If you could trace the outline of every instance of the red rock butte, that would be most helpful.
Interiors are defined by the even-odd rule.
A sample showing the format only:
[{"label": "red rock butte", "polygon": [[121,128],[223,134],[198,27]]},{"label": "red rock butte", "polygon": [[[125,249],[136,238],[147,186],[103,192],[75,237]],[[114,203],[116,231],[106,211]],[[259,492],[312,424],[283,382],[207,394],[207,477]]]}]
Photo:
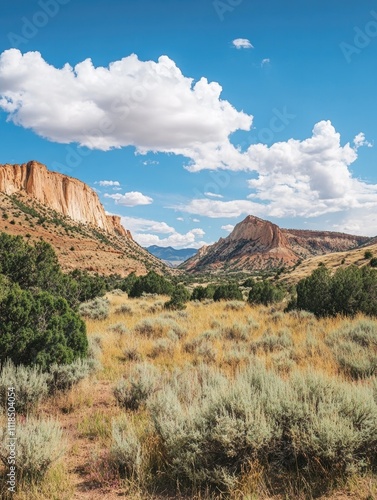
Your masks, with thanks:
[{"label": "red rock butte", "polygon": [[24,164],[0,165],[0,191],[8,195],[23,193],[33,198],[43,205],[57,212],[69,217],[74,221],[98,227],[112,234],[132,238],[131,233],[122,226],[120,217],[106,214],[96,192],[83,182],[77,179],[55,172],[48,170],[46,166],[36,161],[31,161]]},{"label": "red rock butte", "polygon": [[300,260],[316,255],[324,255],[329,253],[353,249],[367,242],[370,238],[325,231],[315,231],[282,229],[272,222],[250,215],[237,224],[229,236],[222,238],[215,244],[204,247],[194,256],[180,267],[190,272],[260,270],[294,266]]}]

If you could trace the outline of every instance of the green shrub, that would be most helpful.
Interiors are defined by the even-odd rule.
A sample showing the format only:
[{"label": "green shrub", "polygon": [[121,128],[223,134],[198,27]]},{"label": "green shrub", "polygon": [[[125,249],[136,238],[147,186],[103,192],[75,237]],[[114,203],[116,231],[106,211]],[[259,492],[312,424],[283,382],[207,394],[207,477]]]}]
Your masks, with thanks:
[{"label": "green shrub", "polygon": [[[51,465],[65,453],[65,444],[62,437],[62,431],[58,423],[52,420],[29,419],[23,422],[20,421],[17,426],[16,462],[18,476],[18,480],[37,482],[43,479]],[[0,457],[6,464],[9,454],[7,429],[4,427],[0,429]]]},{"label": "green shrub", "polygon": [[173,355],[174,353],[175,347],[175,343],[171,340],[167,338],[162,338],[164,339],[159,339],[155,341],[150,355],[152,358],[156,358],[158,356],[162,354],[166,354]]},{"label": "green shrub", "polygon": [[256,392],[246,390],[249,382],[233,385],[215,371],[199,369],[195,378],[189,372],[177,374],[168,387],[158,393],[155,400],[150,403],[150,409],[157,433],[162,441],[166,467],[164,471],[170,483],[188,487],[213,486],[218,491],[227,491],[235,486],[241,473],[248,460],[255,458],[259,452],[266,451],[274,436],[274,426],[268,423],[264,415]]},{"label": "green shrub", "polygon": [[119,405],[127,409],[136,410],[147,401],[147,400],[157,388],[160,381],[160,373],[153,365],[145,364],[138,364],[131,368],[128,377],[121,379],[114,388],[114,395]]},{"label": "green shrub", "polygon": [[313,271],[312,275],[300,281],[297,286],[297,308],[307,310],[313,312],[317,317],[332,316],[339,314],[350,316],[354,316],[359,312],[373,316],[377,315],[377,271],[368,266],[359,268],[353,265],[346,268],[338,268],[332,277],[329,271],[324,265]]},{"label": "green shrub", "polygon": [[225,363],[231,366],[236,366],[242,362],[244,362],[250,359],[250,353],[249,353],[244,345],[236,345],[231,348],[231,349],[226,351],[224,355],[224,363]]},{"label": "green shrub", "polygon": [[279,350],[290,349],[293,345],[292,335],[288,330],[284,329],[284,330],[279,331],[277,335],[271,333],[269,330],[265,332],[259,340],[252,342],[251,347],[252,351],[254,352],[260,348],[266,352],[273,352]]},{"label": "green shrub", "polygon": [[113,420],[112,427],[112,444],[110,452],[111,460],[123,476],[129,479],[141,479],[142,465],[143,461],[142,452],[142,447],[139,439],[136,433],[133,423],[127,415],[122,415],[119,419]]},{"label": "green shrub", "polygon": [[201,301],[206,298],[207,298],[206,289],[206,288],[202,286],[197,286],[199,287],[195,287],[192,293],[190,300],[197,300]]},{"label": "green shrub", "polygon": [[69,389],[80,381],[89,376],[95,366],[90,359],[79,359],[70,364],[54,364],[50,366],[49,371],[51,377],[49,381],[49,389],[51,393],[58,391],[65,391]]},{"label": "green shrub", "polygon": [[95,359],[99,359],[102,353],[103,344],[102,337],[101,335],[94,335],[88,338],[88,358]]},{"label": "green shrub", "polygon": [[153,271],[150,271],[147,275],[137,278],[130,289],[129,293],[129,297],[141,297],[143,293],[163,295],[170,295],[173,291],[173,285],[164,277],[159,275]]},{"label": "green shrub", "polygon": [[127,304],[122,304],[122,305],[118,307],[115,311],[116,314],[123,314],[131,316],[133,313],[133,308]]},{"label": "green shrub", "polygon": [[232,324],[234,325],[228,326],[224,326],[219,329],[219,331],[222,337],[229,340],[242,341],[247,341],[250,336],[250,329],[248,326],[236,323]]},{"label": "green shrub", "polygon": [[273,285],[270,281],[264,280],[266,281],[258,281],[253,284],[251,290],[249,291],[248,302],[254,304],[260,304],[267,305],[278,302],[282,301],[284,297],[285,293],[283,289],[278,286]]},{"label": "green shrub", "polygon": [[1,272],[10,279],[13,283],[18,284],[23,290],[37,290],[49,292],[50,294],[63,297],[69,302],[70,306],[74,307],[77,303],[77,282],[69,276],[63,274],[60,267],[57,257],[51,245],[43,241],[36,242],[34,245],[30,245],[19,236],[11,236],[4,233],[0,233],[0,252]]},{"label": "green shrub", "polygon": [[[91,274],[85,270],[76,269],[69,274],[69,275],[78,285],[77,301],[81,302],[88,301],[96,297],[103,296],[106,291],[106,283],[105,278],[100,276],[97,274]],[[72,246],[70,250],[75,249]]]},{"label": "green shrub", "polygon": [[46,292],[40,292],[32,293],[27,290],[23,290],[16,284],[11,286],[9,290],[0,301],[0,323],[1,327],[0,344],[0,363],[9,358],[16,364],[30,365],[35,364],[40,366],[44,372],[51,363],[68,363],[79,357],[86,356],[88,343],[86,335],[86,326],[79,316],[70,308],[66,300],[52,295]]},{"label": "green shrub", "polygon": [[142,356],[139,352],[137,348],[133,346],[129,347],[124,350],[124,356],[125,360],[130,361],[138,361],[136,362],[142,361]]},{"label": "green shrub", "polygon": [[158,472],[173,487],[186,488],[190,491],[200,488],[212,487],[214,491],[226,493],[238,488],[242,475],[250,469],[251,464],[264,464],[266,482],[281,481],[282,474],[297,475],[298,484],[309,485],[308,497],[315,491],[325,491],[337,481],[363,468],[369,463],[375,463],[375,451],[377,444],[377,405],[373,397],[373,387],[354,386],[314,374],[298,372],[283,380],[275,372],[269,372],[254,360],[246,369],[238,372],[233,380],[227,380],[216,371],[202,368],[188,371],[176,370],[164,387],[149,399],[148,405],[163,452],[163,469]]},{"label": "green shrub", "polygon": [[216,287],[213,297],[213,301],[228,300],[233,300],[242,301],[243,299],[242,291],[240,289],[237,284],[233,283],[228,283],[230,284],[222,285]]},{"label": "green shrub", "polygon": [[229,301],[225,306],[225,310],[234,311],[239,311],[245,308],[245,302],[241,301]]},{"label": "green shrub", "polygon": [[0,379],[0,404],[1,410],[6,408],[7,395],[9,386],[15,388],[15,401],[16,413],[21,414],[26,414],[34,410],[38,405],[48,394],[48,385],[50,381],[50,376],[46,373],[42,373],[38,367],[26,367],[21,365],[15,366],[12,361],[8,360],[1,366]]},{"label": "green shrub", "polygon": [[86,318],[101,320],[106,319],[109,314],[109,302],[107,298],[98,297],[86,302],[82,303],[79,307],[79,311],[80,315]]},{"label": "green shrub", "polygon": [[208,287],[199,286],[194,288],[190,300],[197,301],[195,300],[202,301],[208,299],[213,299],[215,291],[217,287],[213,284],[210,284],[206,286]]},{"label": "green shrub", "polygon": [[121,334],[125,334],[129,331],[128,330],[125,324],[120,322],[110,326],[108,329],[109,330],[116,333]]},{"label": "green shrub", "polygon": [[352,378],[357,379],[371,376],[377,373],[377,322],[368,320],[361,320],[357,322],[349,324],[334,332],[327,338],[326,342],[331,348],[333,352],[341,370]]},{"label": "green shrub", "polygon": [[187,334],[186,330],[179,326],[179,324],[171,319],[157,318],[155,319],[147,319],[143,320],[136,325],[134,329],[135,333],[139,334],[146,337],[153,338],[157,338],[165,336],[171,331],[176,337],[181,338]]},{"label": "green shrub", "polygon": [[166,309],[175,310],[181,310],[185,308],[187,308],[186,307],[185,303],[190,299],[190,295],[187,289],[182,285],[177,285],[172,292],[171,299],[163,305]]},{"label": "green shrub", "polygon": [[292,381],[291,397],[286,408],[286,418],[290,418],[290,444],[292,457],[309,475],[315,473],[318,477],[325,472],[330,480],[341,478],[364,467],[366,463],[376,460],[374,455],[377,442],[377,406],[373,399],[372,391],[368,388],[358,387],[321,376],[308,373],[309,374],[297,374]]}]

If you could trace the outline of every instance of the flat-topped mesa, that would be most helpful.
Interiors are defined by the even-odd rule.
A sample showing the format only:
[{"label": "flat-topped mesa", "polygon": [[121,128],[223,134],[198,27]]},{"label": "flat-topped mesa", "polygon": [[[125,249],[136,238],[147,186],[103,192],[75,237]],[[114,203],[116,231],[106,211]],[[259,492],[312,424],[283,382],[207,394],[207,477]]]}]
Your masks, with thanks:
[{"label": "flat-topped mesa", "polygon": [[25,164],[0,165],[0,191],[9,195],[24,193],[46,206],[78,222],[98,227],[110,233],[128,237],[132,235],[122,227],[119,216],[107,216],[96,192],[83,182],[77,179],[55,172],[49,171],[46,166],[36,161],[31,161]]}]

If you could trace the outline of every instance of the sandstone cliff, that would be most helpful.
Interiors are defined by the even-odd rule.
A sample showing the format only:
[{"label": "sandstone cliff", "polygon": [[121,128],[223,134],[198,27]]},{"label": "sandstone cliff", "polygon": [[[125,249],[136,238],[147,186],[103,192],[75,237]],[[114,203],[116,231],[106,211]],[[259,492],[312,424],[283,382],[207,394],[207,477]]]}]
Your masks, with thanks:
[{"label": "sandstone cliff", "polygon": [[43,205],[63,215],[68,216],[74,221],[98,227],[112,234],[116,234],[127,237],[131,237],[130,233],[124,229],[120,222],[120,217],[114,216],[107,216],[96,192],[80,180],[58,173],[49,171],[45,165],[35,161],[31,161],[25,164],[17,165],[0,165],[0,191],[8,195],[19,193],[24,193],[33,198]]},{"label": "sandstone cliff", "polygon": [[118,274],[125,277],[133,271],[138,275],[146,274],[150,269],[160,273],[168,273],[172,272],[164,263],[149,253],[134,241],[130,232],[123,227],[119,216],[106,214],[95,191],[79,180],[58,173],[50,172],[43,164],[34,161],[21,165],[0,165],[0,230],[9,234],[23,236],[32,244],[42,239],[52,245],[64,270],[82,269],[104,275]]},{"label": "sandstone cliff", "polygon": [[253,216],[247,216],[243,221],[236,225],[233,231],[228,237],[220,239],[217,243],[200,249],[196,255],[182,264],[181,268],[191,272],[220,271],[230,270],[237,271],[261,270],[292,266],[302,259],[315,255],[320,255],[352,249],[368,242],[369,238],[344,234],[343,233],[282,229],[270,222]]}]

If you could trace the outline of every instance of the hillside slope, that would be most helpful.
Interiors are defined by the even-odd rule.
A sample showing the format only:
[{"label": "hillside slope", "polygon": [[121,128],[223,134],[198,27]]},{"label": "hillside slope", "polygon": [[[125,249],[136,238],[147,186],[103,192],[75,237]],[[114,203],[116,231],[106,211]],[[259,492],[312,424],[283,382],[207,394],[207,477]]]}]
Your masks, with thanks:
[{"label": "hillside slope", "polygon": [[121,225],[119,217],[107,215],[96,193],[84,183],[76,179],[50,171],[43,165],[37,162],[30,162],[22,165],[0,165],[0,230],[13,235],[21,235],[31,241],[42,239],[54,246],[63,270],[84,269],[106,275],[115,273],[125,276],[132,272],[143,274],[152,269],[159,273],[172,272],[165,264],[145,250],[134,241],[130,232]]},{"label": "hillside slope", "polygon": [[359,267],[369,264],[370,258],[364,255],[367,250],[371,253],[373,257],[377,257],[377,243],[374,242],[376,238],[372,238],[372,243],[358,248],[342,252],[337,252],[325,255],[316,256],[306,259],[300,263],[293,269],[288,272],[281,275],[280,280],[281,281],[288,284],[295,284],[302,279],[310,275],[318,266],[323,264],[332,271],[334,271],[340,267],[346,267],[351,265],[355,265]]}]

